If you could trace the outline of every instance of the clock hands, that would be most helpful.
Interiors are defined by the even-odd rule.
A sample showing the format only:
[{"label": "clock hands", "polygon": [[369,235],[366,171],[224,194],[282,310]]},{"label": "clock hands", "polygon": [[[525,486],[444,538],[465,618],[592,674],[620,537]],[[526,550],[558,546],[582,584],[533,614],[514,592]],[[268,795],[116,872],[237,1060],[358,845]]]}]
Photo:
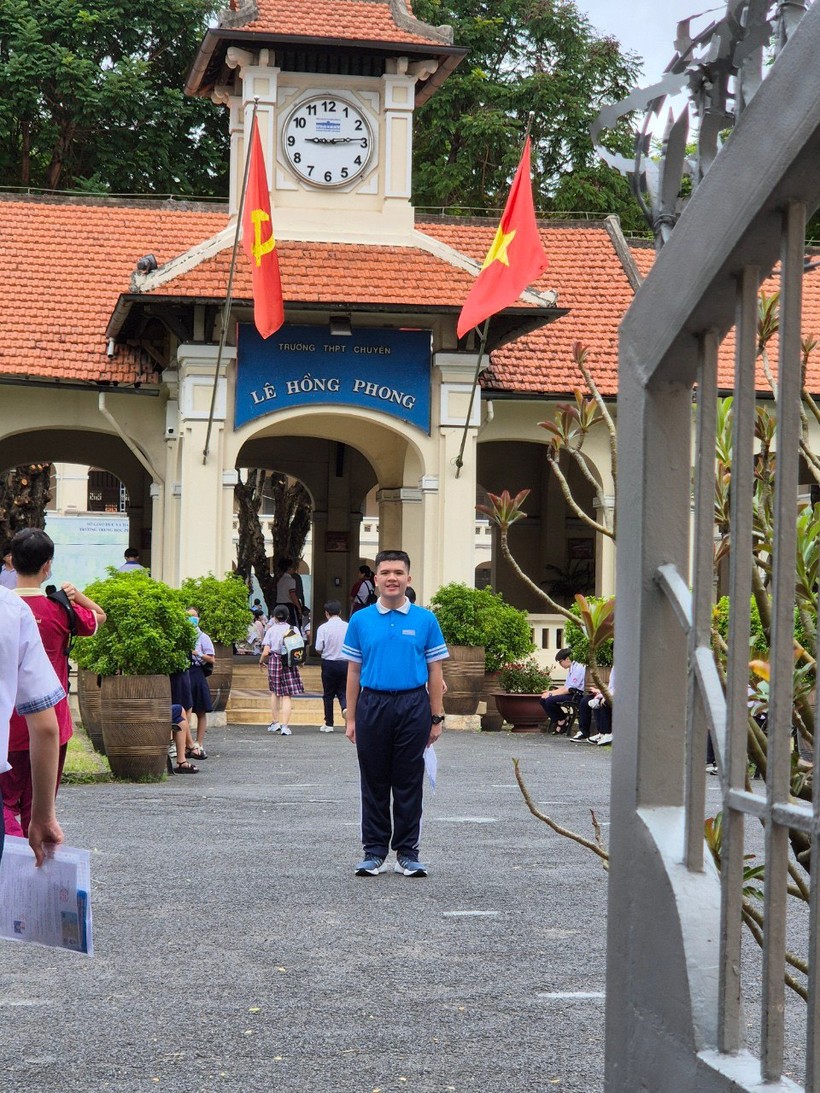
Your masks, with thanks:
[{"label": "clock hands", "polygon": [[322,145],[333,145],[345,143],[358,143],[363,147],[367,147],[367,138],[335,137],[337,138],[313,137],[314,138],[307,137],[303,139],[307,143],[314,143]]}]

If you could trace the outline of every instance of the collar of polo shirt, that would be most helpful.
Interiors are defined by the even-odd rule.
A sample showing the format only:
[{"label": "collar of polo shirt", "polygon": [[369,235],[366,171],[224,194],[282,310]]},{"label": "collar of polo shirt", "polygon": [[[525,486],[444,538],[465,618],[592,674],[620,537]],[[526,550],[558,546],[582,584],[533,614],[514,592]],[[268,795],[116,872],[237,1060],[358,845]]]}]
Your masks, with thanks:
[{"label": "collar of polo shirt", "polygon": [[409,600],[406,597],[404,603],[400,606],[396,608],[389,608],[383,605],[381,600],[377,600],[375,607],[376,606],[379,613],[384,614],[389,613],[392,609],[404,614],[408,614],[411,604]]}]

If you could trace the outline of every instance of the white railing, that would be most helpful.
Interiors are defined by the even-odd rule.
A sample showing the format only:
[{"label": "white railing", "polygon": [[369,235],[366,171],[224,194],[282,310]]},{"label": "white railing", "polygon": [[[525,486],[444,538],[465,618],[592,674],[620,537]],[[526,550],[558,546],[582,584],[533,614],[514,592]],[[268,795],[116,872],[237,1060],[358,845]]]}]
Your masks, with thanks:
[{"label": "white railing", "polygon": [[565,633],[566,621],[563,616],[555,614],[539,614],[529,613],[527,617],[532,633],[533,641],[536,647],[534,655],[539,664],[555,673],[561,674],[555,663],[555,653],[565,645]]}]

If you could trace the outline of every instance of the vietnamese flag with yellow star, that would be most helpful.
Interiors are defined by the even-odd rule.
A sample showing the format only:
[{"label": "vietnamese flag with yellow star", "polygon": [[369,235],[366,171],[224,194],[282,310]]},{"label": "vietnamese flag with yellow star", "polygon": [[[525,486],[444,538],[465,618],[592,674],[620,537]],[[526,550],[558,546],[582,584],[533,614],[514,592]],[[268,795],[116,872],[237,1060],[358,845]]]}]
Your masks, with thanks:
[{"label": "vietnamese flag with yellow star", "polygon": [[479,273],[462,308],[457,325],[458,338],[493,315],[514,303],[528,285],[535,281],[548,266],[548,259],[541,240],[536,222],[530,173],[530,140],[528,136],[497,232]]},{"label": "vietnamese flag with yellow star", "polygon": [[262,337],[267,338],[281,327],[284,321],[284,308],[279,263],[271,216],[270,196],[257,119],[254,118],[251,139],[251,151],[242,221],[243,247],[251,263],[253,290],[255,326]]}]

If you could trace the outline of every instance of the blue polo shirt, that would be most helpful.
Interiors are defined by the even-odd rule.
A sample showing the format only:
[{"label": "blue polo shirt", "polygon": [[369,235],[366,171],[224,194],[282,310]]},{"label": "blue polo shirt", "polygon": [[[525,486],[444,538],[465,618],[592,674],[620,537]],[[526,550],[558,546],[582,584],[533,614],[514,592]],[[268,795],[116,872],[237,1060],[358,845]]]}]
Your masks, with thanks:
[{"label": "blue polo shirt", "polygon": [[412,689],[428,684],[428,663],[445,659],[449,656],[438,621],[433,612],[406,601],[398,609],[387,609],[380,601],[353,614],[349,623],[342,650],[344,659],[362,664],[361,681],[362,687],[383,691]]}]

